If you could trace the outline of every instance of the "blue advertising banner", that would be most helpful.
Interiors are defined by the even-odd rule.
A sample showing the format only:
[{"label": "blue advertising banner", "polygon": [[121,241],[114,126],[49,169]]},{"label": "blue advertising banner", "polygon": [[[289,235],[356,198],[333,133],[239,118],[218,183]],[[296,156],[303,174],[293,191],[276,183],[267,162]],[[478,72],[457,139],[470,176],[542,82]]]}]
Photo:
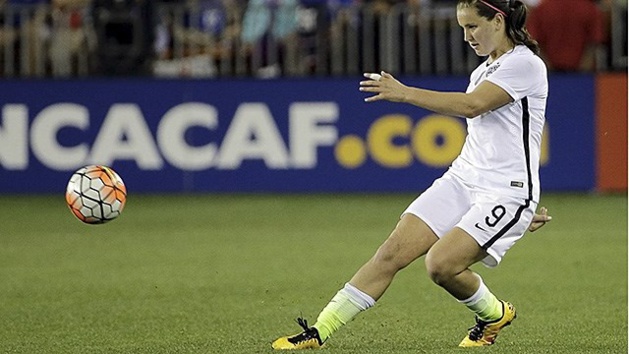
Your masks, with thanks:
[{"label": "blue advertising banner", "polygon": [[[462,146],[466,134],[464,119],[443,116],[408,105],[385,102],[365,103],[356,79],[170,81],[166,80],[136,80],[1,81],[0,154],[0,193],[62,193],[73,170],[88,164],[109,165],[122,176],[130,193],[149,192],[420,192],[445,171]],[[543,152],[542,191],[585,191],[594,188],[594,84],[591,76],[553,76],[550,82],[551,94],[547,113],[548,123]],[[405,83],[439,90],[464,91],[468,78],[402,78]]]}]

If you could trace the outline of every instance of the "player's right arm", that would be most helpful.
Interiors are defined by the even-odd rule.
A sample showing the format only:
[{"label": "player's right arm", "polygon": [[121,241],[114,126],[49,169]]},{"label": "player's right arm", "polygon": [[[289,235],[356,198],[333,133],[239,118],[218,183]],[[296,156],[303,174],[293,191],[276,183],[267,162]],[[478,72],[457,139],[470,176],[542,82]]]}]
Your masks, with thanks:
[{"label": "player's right arm", "polygon": [[365,74],[370,80],[360,82],[360,91],[373,93],[374,95],[365,99],[366,103],[383,100],[408,103],[440,114],[460,117],[473,118],[487,112],[503,106],[514,100],[502,87],[488,81],[484,81],[473,91],[469,93],[457,92],[441,92],[406,86],[400,82],[388,73],[382,72],[380,78],[375,79],[374,74]]}]

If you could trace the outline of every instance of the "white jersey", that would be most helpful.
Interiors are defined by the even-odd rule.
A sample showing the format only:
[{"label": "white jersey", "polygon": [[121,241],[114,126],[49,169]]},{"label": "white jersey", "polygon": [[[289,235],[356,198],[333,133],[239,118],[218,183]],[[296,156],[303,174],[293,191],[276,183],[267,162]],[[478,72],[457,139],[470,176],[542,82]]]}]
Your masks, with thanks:
[{"label": "white jersey", "polygon": [[472,119],[467,119],[467,136],[460,155],[456,158],[448,172],[461,179],[472,188],[489,193],[511,196],[539,202],[540,188],[539,173],[540,150],[548,91],[547,70],[543,61],[524,45],[518,45],[512,50],[504,54],[492,63],[486,61],[472,72],[467,92],[472,92],[484,79],[502,88],[513,98],[513,102],[492,111],[487,112]]}]

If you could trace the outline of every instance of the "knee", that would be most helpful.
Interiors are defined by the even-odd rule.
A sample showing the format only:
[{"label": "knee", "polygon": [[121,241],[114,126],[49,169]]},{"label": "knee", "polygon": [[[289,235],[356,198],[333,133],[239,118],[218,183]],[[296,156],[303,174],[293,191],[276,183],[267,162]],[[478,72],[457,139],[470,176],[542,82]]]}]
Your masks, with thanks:
[{"label": "knee", "polygon": [[443,286],[449,282],[455,275],[452,269],[453,269],[447,261],[438,257],[439,256],[434,255],[429,252],[426,257],[425,262],[426,270],[429,277],[432,281],[438,285]]}]

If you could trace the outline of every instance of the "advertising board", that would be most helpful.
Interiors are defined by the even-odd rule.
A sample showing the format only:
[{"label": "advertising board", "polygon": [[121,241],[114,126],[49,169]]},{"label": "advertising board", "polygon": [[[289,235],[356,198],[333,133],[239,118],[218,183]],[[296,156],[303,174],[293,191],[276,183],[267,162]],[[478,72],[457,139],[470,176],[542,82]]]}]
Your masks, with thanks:
[{"label": "advertising board", "polygon": [[[87,164],[104,164],[112,167],[124,178],[130,193],[141,192],[420,192],[445,171],[462,146],[466,132],[465,119],[443,116],[408,105],[386,102],[364,103],[364,94],[358,91],[358,78],[341,79],[273,80],[88,80],[48,81],[0,81],[3,96],[0,100],[0,193],[61,193],[73,170]],[[586,191],[594,188],[594,77],[564,75],[551,77],[541,174],[543,191]],[[429,78],[401,78],[404,83],[438,90],[463,91],[467,85],[467,77],[433,77]]]}]

